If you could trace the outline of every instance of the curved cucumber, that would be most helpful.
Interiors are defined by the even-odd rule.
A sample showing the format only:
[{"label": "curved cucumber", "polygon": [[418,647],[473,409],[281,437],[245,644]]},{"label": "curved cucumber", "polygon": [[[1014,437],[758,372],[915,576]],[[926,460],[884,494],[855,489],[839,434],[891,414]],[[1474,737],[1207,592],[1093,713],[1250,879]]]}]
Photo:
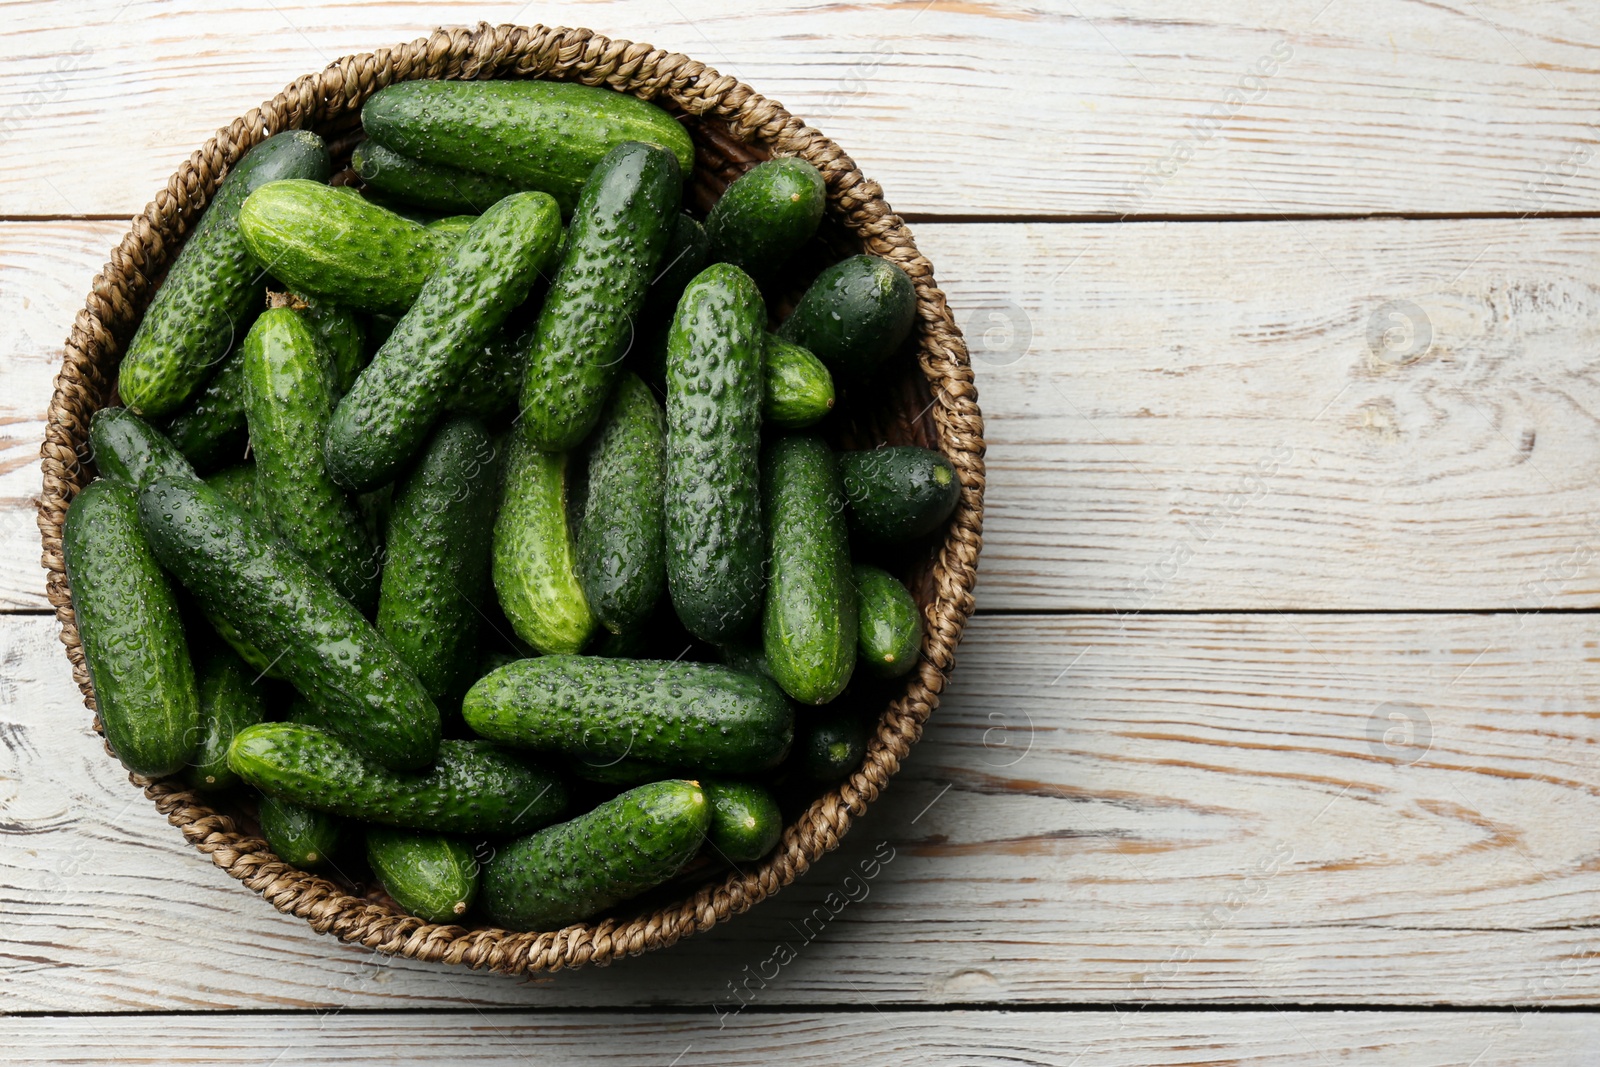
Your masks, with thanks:
[{"label": "curved cucumber", "polygon": [[237,783],[237,776],[227,767],[226,754],[234,736],[241,730],[266,720],[266,706],[260,685],[255,679],[255,674],[231,651],[220,648],[205,660],[198,672],[200,723],[199,744],[185,777],[192,787],[205,791],[225,789]]},{"label": "curved cucumber", "polygon": [[856,255],[824,269],[800,299],[791,315],[777,330],[783,339],[802,345],[835,370],[858,376],[868,375],[907,338],[916,320],[916,295],[912,281],[901,268],[880,256]]},{"label": "curved cucumber", "polygon": [[853,529],[869,540],[890,542],[910,540],[930,533],[948,518],[959,500],[961,485],[952,464],[939,452],[913,446],[899,446],[841,453],[839,463]]},{"label": "curved cucumber", "polygon": [[923,635],[922,613],[911,594],[900,581],[881,569],[865,565],[855,565],[853,575],[857,594],[859,625],[858,649],[861,662],[872,673],[880,677],[890,678],[905,675],[916,663]]},{"label": "curved cucumber", "polygon": [[471,848],[465,842],[435,834],[373,828],[366,834],[366,852],[369,863],[385,890],[404,911],[428,922],[439,923],[458,921],[470,908],[478,889],[478,865]]},{"label": "curved cucumber", "polygon": [[567,514],[567,454],[542,452],[528,442],[520,427],[513,429],[501,494],[501,504],[493,528],[492,579],[500,605],[518,637],[542,653],[574,653],[584,648],[597,625],[576,572],[576,550]]},{"label": "curved cucumber", "polygon": [[316,867],[326,862],[337,847],[340,831],[339,822],[329,815],[266,795],[259,804],[258,817],[264,838],[280,860],[298,868]]},{"label": "curved cucumber", "polygon": [[106,408],[95,411],[91,418],[89,434],[93,458],[102,475],[138,491],[157,477],[196,478],[194,468],[171,441],[144,420],[125,408]]},{"label": "curved cucumber", "polygon": [[729,185],[708,213],[705,226],[713,258],[733,264],[758,278],[770,277],[787,259],[815,234],[826,207],[826,187],[822,176],[814,165],[794,156],[760,162]]},{"label": "curved cucumber", "polygon": [[835,390],[832,377],[825,365],[806,349],[769,333],[764,335],[763,420],[768,424],[787,430],[803,428],[819,421],[831,411],[835,402]]},{"label": "curved cucumber", "polygon": [[702,783],[712,812],[706,841],[715,855],[728,862],[737,864],[757,861],[771,851],[779,841],[784,827],[782,815],[776,800],[768,790],[754,783],[719,780]]},{"label": "curved cucumber", "polygon": [[368,188],[383,197],[436,211],[480,213],[504,197],[522,190],[518,183],[449,166],[419,162],[370,139],[357,145],[352,153],[351,164]]}]

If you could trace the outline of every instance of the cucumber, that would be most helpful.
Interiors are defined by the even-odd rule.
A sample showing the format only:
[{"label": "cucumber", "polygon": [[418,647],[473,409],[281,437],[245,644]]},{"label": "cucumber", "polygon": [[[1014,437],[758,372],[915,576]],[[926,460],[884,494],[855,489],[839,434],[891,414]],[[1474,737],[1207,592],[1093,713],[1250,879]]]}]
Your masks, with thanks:
[{"label": "cucumber", "polygon": [[524,352],[520,339],[510,330],[502,328],[485,343],[446,402],[446,410],[452,413],[494,419],[510,411],[516,405],[525,367]]},{"label": "cucumber", "polygon": [[576,818],[506,844],[491,857],[483,870],[481,900],[491,921],[506,928],[531,931],[556,929],[582,920],[664,882],[678,872],[699,849],[709,824],[710,808],[704,792],[695,782],[675,780],[639,786]]},{"label": "cucumber", "polygon": [[826,183],[817,168],[803,159],[788,156],[759,163],[729,185],[708,213],[705,226],[714,259],[734,264],[757,278],[770,278],[803,244],[815,235],[826,206]]},{"label": "cucumber", "polygon": [[778,336],[807,348],[832,369],[854,376],[867,376],[905,341],[916,320],[916,296],[913,283],[901,268],[880,256],[856,255],[824,269],[799,300],[791,316],[780,325]]},{"label": "cucumber", "polygon": [[555,203],[543,193],[525,193],[505,198],[484,213],[426,283],[414,303],[339,404],[328,430],[325,452],[330,472],[340,483],[358,491],[371,489],[391,480],[424,445],[456,386],[552,258],[561,230]]},{"label": "cucumber", "polygon": [[804,704],[823,704],[835,698],[847,685],[855,666],[858,626],[856,594],[851,575],[848,528],[835,457],[820,438],[793,436],[773,441],[764,460],[762,478],[769,547],[768,583],[763,622],[763,644],[773,677],[794,699]]},{"label": "cucumber", "polygon": [[674,766],[689,766],[730,773],[750,772],[775,765],[784,757],[792,738],[794,717],[790,704],[771,680],[716,665],[658,660],[622,660],[554,654],[520,661],[499,669],[476,681],[463,700],[462,715],[474,733],[501,743],[582,756],[597,764],[623,756]]},{"label": "cucumber", "polygon": [[137,413],[155,417],[175,411],[203,385],[237,338],[242,338],[260,304],[263,274],[242,240],[239,221],[242,204],[255,189],[280,179],[293,178],[325,182],[330,171],[330,157],[322,140],[310,131],[296,130],[278,134],[253,147],[231,169],[173,263],[140,322],[119,370],[118,388],[124,404]]},{"label": "cucumber", "polygon": [[472,171],[510,181],[519,188],[539,190],[554,196],[565,214],[571,212],[591,171],[612,148],[626,141],[650,142],[670,148],[683,174],[693,171],[694,147],[684,129],[667,113],[641,100],[608,89],[544,80],[448,81],[415,80],[398,83],[373,94],[362,108],[362,125],[372,139],[417,161]]},{"label": "cucumber", "polygon": [[351,165],[369,190],[404,203],[439,211],[480,213],[499,200],[522,189],[517,183],[449,166],[421,163],[370,139],[357,145],[352,153]]},{"label": "cucumber", "polygon": [[306,180],[286,180],[264,185],[250,194],[239,211],[239,229],[251,254],[274,276],[296,293],[327,299],[361,311],[400,314],[415,301],[425,281],[455,244],[452,234],[435,232],[348,191]]},{"label": "cucumber", "polygon": [[599,784],[630,788],[647,783],[681,776],[681,772],[653,762],[626,757],[612,760],[593,760],[583,757],[570,759],[566,766],[574,776],[582,780]]},{"label": "cucumber", "polygon": [[198,689],[175,594],[141,529],[134,491],[127,486],[101,478],[81,491],[69,507],[63,528],[62,549],[78,630],[102,728],[113,752],[130,771],[155,779],[183,769],[195,751],[200,729]]},{"label": "cucumber", "polygon": [[671,236],[660,266],[647,292],[641,318],[647,330],[659,324],[663,328],[669,324],[684,289],[701,271],[709,261],[710,243],[703,225],[691,215],[680,212],[674,220]]},{"label": "cucumber", "polygon": [[222,790],[236,784],[239,778],[227,767],[226,755],[233,738],[239,731],[266,720],[266,704],[260,683],[236,654],[219,647],[203,662],[197,674],[200,717],[199,743],[185,776],[189,786],[204,791]]},{"label": "cucumber", "polygon": [[667,380],[668,469],[666,494],[668,583],[673,604],[687,629],[702,639],[719,644],[747,629],[760,616],[765,580],[759,482],[760,416],[762,385],[762,339],[765,311],[760,293],[749,276],[731,265],[715,264],[702,271],[685,290],[669,333]]},{"label": "cucumber", "polygon": [[245,381],[245,405],[256,469],[256,488],[261,510],[275,531],[344,596],[365,613],[376,605],[381,559],[355,502],[331,479],[323,460],[322,445],[334,408],[335,371],[331,353],[318,338],[302,312],[281,306],[262,313],[246,338],[242,353]]},{"label": "cucumber", "polygon": [[724,780],[704,781],[703,786],[711,811],[707,842],[714,854],[732,864],[758,861],[773,849],[782,835],[784,824],[777,802],[768,790],[754,783]]},{"label": "cucumber", "polygon": [[961,486],[952,464],[939,452],[913,446],[900,446],[841,453],[840,467],[852,528],[866,540],[885,542],[907,541],[924,536],[944,523],[959,501]]},{"label": "cucumber", "polygon": [[618,634],[639,629],[648,621],[666,586],[664,526],[665,418],[653,394],[639,377],[628,372],[619,383],[587,457],[586,491],[577,536],[577,572],[594,615],[608,631]]},{"label": "cucumber", "polygon": [[807,719],[801,727],[796,743],[795,759],[802,773],[813,780],[835,782],[854,771],[864,757],[868,741],[868,732],[857,713],[846,710],[833,710]]},{"label": "cucumber", "polygon": [[424,224],[429,231],[437,235],[445,235],[457,242],[464,237],[480,214],[460,214],[447,216],[429,221]]},{"label": "cucumber", "polygon": [[91,417],[89,435],[94,462],[103,476],[128,486],[137,492],[157,477],[195,478],[196,474],[191,464],[165,436],[130,410],[118,407],[98,409]]},{"label": "cucumber", "polygon": [[456,922],[468,911],[477,893],[479,880],[478,865],[471,848],[465,843],[442,835],[374,828],[366,833],[366,851],[368,862],[389,896],[407,913],[431,923]]},{"label": "cucumber", "polygon": [[258,816],[263,836],[279,859],[297,868],[316,867],[328,861],[337,846],[340,828],[338,821],[329,815],[265,795],[259,804]]},{"label": "cucumber", "polygon": [[433,765],[425,771],[394,771],[362,755],[355,746],[316,726],[287,722],[256,725],[237,734],[229,751],[228,764],[242,779],[264,793],[309,808],[369,822],[446,833],[518,834],[543,826],[561,814],[567,803],[566,789],[557,776],[482,741],[444,740]]},{"label": "cucumber", "polygon": [[[239,351],[231,351],[190,402],[165,423],[164,431],[175,447],[191,462],[198,472],[207,473],[229,464],[241,462],[245,458],[248,440],[243,403],[243,369]],[[238,340],[243,341],[245,333],[241,332]]]},{"label": "cucumber", "polygon": [[498,481],[497,455],[493,440],[476,420],[458,416],[442,423],[418,462],[398,486],[389,511],[384,563],[376,626],[406,661],[437,704],[443,707],[471,684],[479,652],[479,604],[489,596],[489,559]]},{"label": "cucumber", "polygon": [[769,333],[764,335],[764,371],[762,416],[765,423],[788,431],[814,425],[831,411],[835,402],[835,390],[832,377],[825,365],[806,349]]},{"label": "cucumber", "polygon": [[576,447],[595,425],[635,336],[647,289],[663,260],[678,212],[682,181],[676,157],[661,146],[630,142],[615,147],[594,169],[573,213],[560,266],[543,303],[528,352],[521,396],[522,424],[531,441],[541,449],[558,452]]},{"label": "cucumber", "polygon": [[243,463],[206,476],[205,482],[236,506],[258,519],[265,518],[258,509],[259,499],[255,490],[255,467],[253,463]]},{"label": "cucumber", "polygon": [[333,372],[333,390],[335,397],[343,397],[370,360],[365,324],[362,317],[350,308],[321,298],[307,296],[298,298],[305,306],[300,312],[329,355]]},{"label": "cucumber", "polygon": [[758,674],[767,677],[772,677],[770,664],[763,648],[758,644],[733,643],[719,647],[719,651],[722,663],[731,668],[742,672]]},{"label": "cucumber", "polygon": [[327,713],[328,726],[341,732],[370,757],[394,767],[417,767],[431,762],[438,748],[441,726],[439,712],[410,668],[351,603],[284,542],[203,482],[157,479],[139,497],[139,517],[157,559],[196,598],[202,608],[226,621],[273,663],[280,674]]},{"label": "cucumber", "polygon": [[[253,463],[239,465],[210,476],[206,479],[206,483],[264,527],[270,529],[271,524],[262,506],[255,484],[255,467]],[[272,657],[264,653],[251,642],[235,627],[213,610],[202,609],[203,614],[212,627],[236,653],[256,676],[281,678]]]},{"label": "cucumber", "polygon": [[879,568],[857,564],[852,571],[857,595],[859,626],[858,649],[861,663],[876,676],[890,678],[902,676],[916,664],[923,635],[923,623],[920,609],[911,594],[899,580]]},{"label": "cucumber", "polygon": [[567,514],[567,453],[546,453],[529,444],[520,425],[512,429],[499,510],[493,527],[492,578],[498,601],[517,636],[541,653],[575,653],[586,645],[597,625],[576,572],[576,550]]}]

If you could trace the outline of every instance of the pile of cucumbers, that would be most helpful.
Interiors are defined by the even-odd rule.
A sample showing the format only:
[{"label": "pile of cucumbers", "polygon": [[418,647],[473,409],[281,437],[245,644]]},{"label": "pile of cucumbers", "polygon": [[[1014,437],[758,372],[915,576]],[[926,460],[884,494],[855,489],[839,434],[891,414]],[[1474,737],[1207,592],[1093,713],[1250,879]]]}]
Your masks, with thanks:
[{"label": "pile of cucumbers", "polygon": [[390,86],[366,102],[353,182],[331,186],[328,147],[309,131],[276,133],[231,169],[157,291],[119,367],[120,405],[96,412],[89,433],[97,477],[71,503],[62,540],[79,632],[107,742],[133,773],[253,797],[262,834],[281,860],[365,881],[364,862],[400,907],[425,920],[548,930],[584,919],[673,878],[687,865],[753,863],[775,847],[789,811],[860,763],[879,686],[916,665],[924,620],[907,588],[869,560],[898,564],[949,517],[961,487],[948,460],[924,448],[835,453],[819,434],[840,384],[870,392],[874,370],[908,341],[917,308],[910,278],[886,259],[858,255],[827,266],[771,332],[778,278],[819,227],[825,200],[823,176],[795,157],[763,162],[731,184],[703,221],[682,209],[695,148],[679,122],[650,103],[604,89],[540,81],[419,82]]}]

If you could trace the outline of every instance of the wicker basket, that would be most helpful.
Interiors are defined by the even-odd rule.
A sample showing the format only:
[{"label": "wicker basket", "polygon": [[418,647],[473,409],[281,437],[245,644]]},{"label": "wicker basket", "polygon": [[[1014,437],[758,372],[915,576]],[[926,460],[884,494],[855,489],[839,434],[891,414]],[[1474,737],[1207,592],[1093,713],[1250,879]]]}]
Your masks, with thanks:
[{"label": "wicker basket", "polygon": [[836,253],[865,250],[894,260],[915,280],[919,315],[915,360],[908,354],[868,396],[842,396],[836,444],[858,447],[885,442],[937,446],[956,465],[963,487],[960,504],[942,541],[904,569],[928,626],[918,667],[883,711],[863,764],[845,783],[813,802],[788,826],[777,849],[757,868],[675,888],[676,899],[557,931],[529,932],[430,924],[276,859],[263,840],[239,829],[247,820],[173,780],[132,779],[196,848],[280,910],[304,918],[315,930],[383,952],[517,974],[578,966],[663,947],[748,909],[791,882],[839,841],[899,768],[936,704],[972,606],[984,483],[982,423],[965,346],[931,269],[904,224],[838,145],[741,83],[685,56],[576,29],[479,25],[476,29],[443,29],[405,46],[342,59],[291,84],[278,96],[223,128],[180,167],[119,243],[76,317],[48,413],[39,517],[48,595],[63,629],[61,635],[87,706],[94,706],[62,562],[61,526],[71,498],[89,481],[87,433],[91,412],[111,402],[119,356],[165,270],[229,166],[254,144],[283,128],[311,128],[326,137],[340,167],[360,137],[359,108],[371,93],[402,79],[539,77],[602,85],[650,99],[683,117],[701,155],[685,200],[703,210],[732,178],[770,153],[801,156],[816,165],[828,181],[829,211],[819,246]]}]

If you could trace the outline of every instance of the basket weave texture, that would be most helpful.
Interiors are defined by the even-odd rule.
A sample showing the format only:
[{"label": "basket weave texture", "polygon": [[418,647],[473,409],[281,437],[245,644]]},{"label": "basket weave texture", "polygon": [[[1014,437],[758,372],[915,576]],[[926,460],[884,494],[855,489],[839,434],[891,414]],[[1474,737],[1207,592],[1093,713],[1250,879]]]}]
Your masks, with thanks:
[{"label": "basket weave texture", "polygon": [[520,974],[594,964],[667,946],[746,910],[794,880],[838,843],[899,768],[937,703],[973,602],[984,484],[982,421],[965,346],[930,265],[880,191],[835,143],[745,85],[685,56],[576,29],[482,25],[441,30],[403,46],[345,58],[293,82],[282,93],[221,129],[180,167],[115,248],[75,320],[48,412],[38,515],[48,589],[75,678],[91,710],[94,704],[62,560],[61,527],[71,498],[89,481],[87,434],[91,414],[111,401],[120,356],[160,279],[229,167],[256,143],[286,128],[309,128],[325,134],[336,154],[348,152],[360,107],[371,94],[392,83],[414,79],[550,78],[608,87],[648,99],[683,115],[705,153],[686,199],[702,206],[730,178],[767,155],[799,155],[818,167],[827,181],[830,220],[847,245],[892,259],[913,278],[918,300],[917,360],[877,400],[880,411],[858,417],[842,432],[847,444],[920,443],[941,449],[958,470],[963,494],[948,529],[912,578],[927,630],[918,667],[882,714],[862,766],[844,783],[814,802],[786,829],[776,850],[760,866],[726,875],[648,912],[538,933],[427,923],[277,860],[263,839],[240,831],[237,820],[175,779],[130,778],[190,843],[281,911],[304,918],[315,930],[385,953]]}]

